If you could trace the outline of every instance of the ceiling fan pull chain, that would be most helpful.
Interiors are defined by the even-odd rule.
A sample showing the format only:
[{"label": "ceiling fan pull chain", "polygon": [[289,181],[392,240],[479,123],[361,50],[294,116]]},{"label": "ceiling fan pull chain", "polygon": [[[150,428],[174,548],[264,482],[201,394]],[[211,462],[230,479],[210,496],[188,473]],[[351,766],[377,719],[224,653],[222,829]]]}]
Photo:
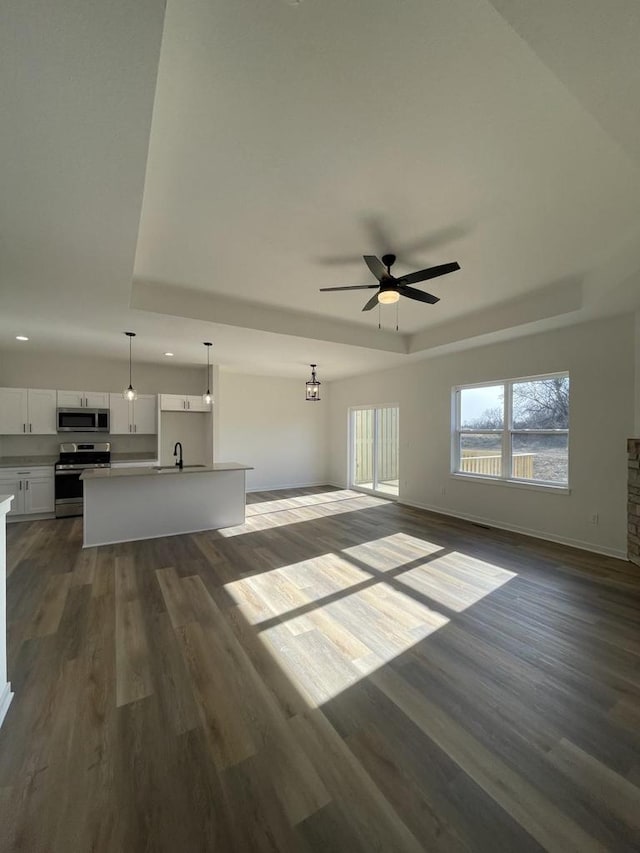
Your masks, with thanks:
[{"label": "ceiling fan pull chain", "polygon": [[378,320],[378,328],[380,331],[381,327],[381,307],[379,301],[378,304],[378,315],[379,313]]},{"label": "ceiling fan pull chain", "polygon": [[399,301],[397,301],[396,304],[396,331],[399,331],[398,319],[399,313]]}]

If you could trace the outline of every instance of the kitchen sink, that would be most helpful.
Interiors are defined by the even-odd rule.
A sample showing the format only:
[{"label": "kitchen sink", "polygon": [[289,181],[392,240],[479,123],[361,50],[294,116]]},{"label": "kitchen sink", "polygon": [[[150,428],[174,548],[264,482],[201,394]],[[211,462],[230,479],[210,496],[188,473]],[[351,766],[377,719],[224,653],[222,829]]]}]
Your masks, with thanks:
[{"label": "kitchen sink", "polygon": [[[174,472],[178,473],[181,469],[175,465],[171,465],[169,466],[154,466],[154,470],[156,470],[159,472]],[[192,465],[184,465],[182,470],[195,469],[200,469],[208,467],[202,464],[194,464]]]}]

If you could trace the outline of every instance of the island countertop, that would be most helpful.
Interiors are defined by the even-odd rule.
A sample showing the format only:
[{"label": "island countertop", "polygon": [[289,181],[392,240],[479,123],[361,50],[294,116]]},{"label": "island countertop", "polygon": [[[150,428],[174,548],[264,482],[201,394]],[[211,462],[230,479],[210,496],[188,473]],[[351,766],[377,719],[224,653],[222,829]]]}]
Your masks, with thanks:
[{"label": "island countertop", "polygon": [[186,466],[180,470],[178,466],[156,467],[98,468],[83,470],[80,480],[92,480],[115,479],[126,477],[150,477],[171,475],[182,476],[189,474],[198,474],[228,471],[253,470],[252,466],[236,462],[215,463],[211,466],[195,467]]}]

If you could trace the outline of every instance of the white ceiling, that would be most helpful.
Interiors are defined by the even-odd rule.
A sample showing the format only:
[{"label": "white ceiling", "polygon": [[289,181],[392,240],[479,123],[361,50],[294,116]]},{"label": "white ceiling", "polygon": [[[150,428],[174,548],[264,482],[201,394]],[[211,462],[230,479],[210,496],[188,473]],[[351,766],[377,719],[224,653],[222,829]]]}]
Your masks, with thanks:
[{"label": "white ceiling", "polygon": [[[0,240],[0,346],[10,355],[21,332],[35,349],[126,355],[125,329],[134,329],[138,358],[157,361],[169,349],[181,363],[201,363],[203,340],[214,340],[214,360],[230,369],[298,376],[315,360],[325,380],[396,364],[452,348],[640,307],[640,113],[633,107],[640,97],[640,7],[635,0],[591,0],[482,0],[322,0],[291,4],[283,0],[169,0],[165,15],[162,0],[38,4],[30,0],[9,0],[9,26],[0,27],[0,75],[11,84],[4,87]],[[442,298],[435,307],[401,299],[397,334],[394,306],[370,313],[360,311],[371,292],[319,294],[319,287],[372,282],[360,255],[397,252],[398,272],[458,259],[462,271],[423,285]]]}]

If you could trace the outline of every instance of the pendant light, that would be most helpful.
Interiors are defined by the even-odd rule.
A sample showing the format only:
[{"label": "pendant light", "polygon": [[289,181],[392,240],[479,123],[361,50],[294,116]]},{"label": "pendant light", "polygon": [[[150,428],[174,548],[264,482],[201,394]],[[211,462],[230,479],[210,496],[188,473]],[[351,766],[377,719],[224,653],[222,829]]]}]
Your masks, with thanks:
[{"label": "pendant light", "polygon": [[134,401],[137,397],[137,393],[132,384],[132,338],[136,336],[136,333],[132,332],[127,332],[123,333],[129,338],[129,385],[123,392],[123,398],[129,401]]},{"label": "pendant light", "polygon": [[211,405],[213,402],[213,397],[210,391],[210,363],[209,359],[210,347],[212,346],[212,342],[204,342],[204,345],[207,349],[207,390],[205,394],[203,394],[203,402],[207,405]]},{"label": "pendant light", "polygon": [[320,397],[319,395],[321,382],[317,380],[315,369],[317,365],[315,364],[311,364],[312,371],[310,380],[306,382],[306,401],[320,401]]}]

